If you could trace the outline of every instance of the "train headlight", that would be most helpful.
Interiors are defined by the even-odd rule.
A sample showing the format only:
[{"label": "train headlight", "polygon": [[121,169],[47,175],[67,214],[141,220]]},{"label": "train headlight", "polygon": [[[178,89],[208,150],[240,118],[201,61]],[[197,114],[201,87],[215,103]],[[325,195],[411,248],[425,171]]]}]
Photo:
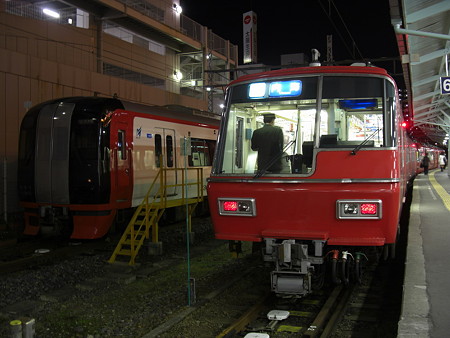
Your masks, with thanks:
[{"label": "train headlight", "polygon": [[336,217],[339,219],[382,219],[382,200],[338,200],[336,203]]},{"label": "train headlight", "polygon": [[358,204],[354,203],[346,203],[343,205],[344,211],[343,209],[345,215],[357,214],[358,212]]},{"label": "train headlight", "polygon": [[243,216],[256,216],[255,199],[251,198],[219,198],[218,201],[219,213],[220,215]]}]

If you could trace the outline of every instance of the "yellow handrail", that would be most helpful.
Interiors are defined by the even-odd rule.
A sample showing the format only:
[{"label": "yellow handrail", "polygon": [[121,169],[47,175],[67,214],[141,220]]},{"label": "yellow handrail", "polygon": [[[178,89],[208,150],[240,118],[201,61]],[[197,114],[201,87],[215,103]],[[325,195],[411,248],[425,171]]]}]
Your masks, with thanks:
[{"label": "yellow handrail", "polygon": [[[167,207],[176,206],[189,205],[189,228],[190,230],[191,214],[197,204],[203,200],[203,168],[160,168],[141,203],[137,208],[109,261],[110,263],[114,262],[117,255],[124,255],[131,256],[129,264],[133,265],[138,252],[143,243],[144,239],[148,239],[150,235],[149,231],[152,227],[152,242],[158,242],[158,222],[164,211]],[[181,199],[171,199],[172,203],[169,206],[167,198],[167,189],[174,187],[181,187],[182,194]],[[171,184],[167,184],[167,173],[170,171],[175,171],[175,177],[178,170],[181,170],[181,183]],[[197,185],[195,197],[191,197],[187,196],[188,186]],[[196,181],[188,183],[188,176],[186,172],[196,170]],[[151,194],[157,181],[159,181],[159,186],[158,190],[152,197]],[[135,228],[139,216],[145,216],[136,230]],[[129,245],[130,249],[123,250],[123,245]]]}]

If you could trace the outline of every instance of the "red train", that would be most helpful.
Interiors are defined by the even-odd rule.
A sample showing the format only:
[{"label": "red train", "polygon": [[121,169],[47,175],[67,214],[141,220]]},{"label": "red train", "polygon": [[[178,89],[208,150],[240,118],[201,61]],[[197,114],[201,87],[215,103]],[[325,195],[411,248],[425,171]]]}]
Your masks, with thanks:
[{"label": "red train", "polygon": [[[382,68],[362,66],[326,66],[284,69],[243,76],[229,84],[226,94],[226,107],[220,129],[212,173],[208,181],[208,198],[216,238],[227,240],[234,246],[239,241],[250,241],[261,244],[264,261],[273,263],[274,268],[271,274],[272,290],[280,296],[302,296],[321,286],[329,270],[333,281],[347,283],[352,279],[361,280],[361,262],[369,251],[390,253],[394,251],[398,232],[399,220],[407,189],[415,177],[416,161],[416,150],[401,124],[403,119],[395,82]],[[273,162],[258,167],[258,152],[252,150],[252,134],[264,124],[263,115],[275,114],[275,125],[283,130],[284,146],[276,154],[272,154]],[[282,170],[271,170],[271,165],[281,159]]]},{"label": "red train", "polygon": [[[64,234],[76,239],[93,239],[103,237],[112,225],[118,212],[139,205],[147,192],[159,168],[183,168],[186,161],[188,167],[203,168],[205,182],[210,173],[220,118],[212,114],[176,106],[146,106],[111,98],[89,97],[71,97],[57,99],[40,104],[29,110],[22,121],[19,141],[18,184],[20,202],[25,211],[25,235],[35,235],[41,232]],[[185,158],[180,148],[181,139],[185,139],[190,141],[190,155]],[[167,198],[180,198],[181,191],[176,187],[171,187]],[[175,169],[167,184],[179,181]]]}]

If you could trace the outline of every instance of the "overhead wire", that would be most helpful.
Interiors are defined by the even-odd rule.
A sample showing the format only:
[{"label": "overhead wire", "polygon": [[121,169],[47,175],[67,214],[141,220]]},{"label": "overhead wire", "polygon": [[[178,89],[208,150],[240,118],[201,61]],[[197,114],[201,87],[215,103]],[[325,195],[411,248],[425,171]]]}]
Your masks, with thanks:
[{"label": "overhead wire", "polygon": [[333,6],[351,41],[354,48],[357,52],[362,61],[366,61],[364,57],[358,47],[344,20],[339,11],[333,0],[328,0],[329,6],[328,10],[324,6],[322,2],[323,1],[318,1],[322,9],[327,16],[330,22],[342,41],[348,52],[349,52],[353,59],[355,59],[355,54],[353,50],[349,47],[344,38],[331,16],[331,11],[330,4]]}]

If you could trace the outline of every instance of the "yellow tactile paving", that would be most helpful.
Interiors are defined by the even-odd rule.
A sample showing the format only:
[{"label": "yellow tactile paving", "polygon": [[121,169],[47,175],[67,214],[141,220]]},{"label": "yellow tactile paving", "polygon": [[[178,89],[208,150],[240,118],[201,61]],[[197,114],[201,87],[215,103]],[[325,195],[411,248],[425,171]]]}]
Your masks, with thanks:
[{"label": "yellow tactile paving", "polygon": [[435,177],[435,175],[437,171],[433,171],[429,177],[430,182],[437,193],[440,197],[448,211],[450,211],[450,195],[437,181]]}]

